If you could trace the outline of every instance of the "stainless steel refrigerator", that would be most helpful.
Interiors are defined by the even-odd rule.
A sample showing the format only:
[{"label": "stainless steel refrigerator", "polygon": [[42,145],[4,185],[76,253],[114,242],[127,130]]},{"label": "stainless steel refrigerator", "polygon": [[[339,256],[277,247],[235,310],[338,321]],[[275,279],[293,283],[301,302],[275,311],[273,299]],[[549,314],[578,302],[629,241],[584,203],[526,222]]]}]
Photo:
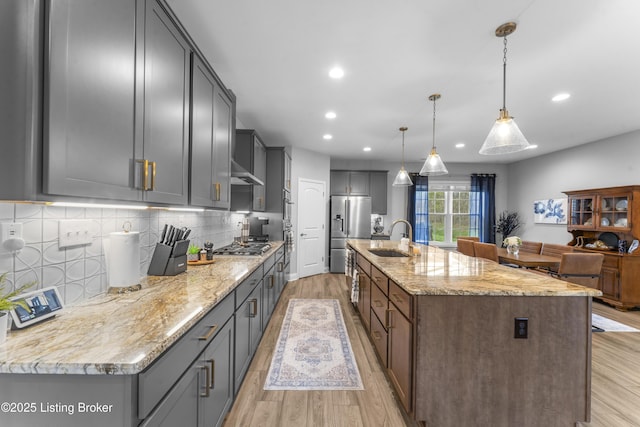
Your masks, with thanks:
[{"label": "stainless steel refrigerator", "polygon": [[349,196],[331,196],[331,221],[330,225],[331,229],[330,258],[330,271],[333,273],[344,273],[345,269],[345,251],[347,239],[371,239],[371,197]]}]

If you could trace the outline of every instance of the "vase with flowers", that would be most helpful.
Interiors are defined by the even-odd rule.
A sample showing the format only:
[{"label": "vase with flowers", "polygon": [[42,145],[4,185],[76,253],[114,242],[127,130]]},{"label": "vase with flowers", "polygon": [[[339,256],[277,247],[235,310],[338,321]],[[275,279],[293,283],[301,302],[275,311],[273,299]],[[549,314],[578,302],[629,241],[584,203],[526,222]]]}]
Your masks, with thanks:
[{"label": "vase with flowers", "polygon": [[519,253],[519,249],[522,243],[522,240],[517,236],[508,236],[510,237],[506,237],[503,241],[503,245],[506,246],[508,254],[516,255]]}]

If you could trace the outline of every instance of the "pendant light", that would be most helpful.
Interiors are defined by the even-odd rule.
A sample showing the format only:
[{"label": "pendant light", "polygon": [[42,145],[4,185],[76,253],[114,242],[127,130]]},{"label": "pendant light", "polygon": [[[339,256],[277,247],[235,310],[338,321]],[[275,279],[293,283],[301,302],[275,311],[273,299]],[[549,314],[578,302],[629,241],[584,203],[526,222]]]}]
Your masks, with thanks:
[{"label": "pendant light", "polygon": [[408,173],[405,168],[404,153],[404,137],[405,131],[409,129],[406,127],[400,127],[399,129],[402,133],[402,164],[400,169],[393,182],[392,186],[412,186],[413,183]]},{"label": "pendant light", "polygon": [[432,140],[433,142],[431,151],[424,164],[420,172],[422,176],[426,175],[430,176],[443,175],[448,174],[448,171],[442,160],[436,151],[435,140],[436,107],[436,100],[442,97],[440,94],[433,94],[429,96],[429,100],[433,102],[433,125]]},{"label": "pendant light", "polygon": [[510,22],[502,25],[496,29],[495,33],[497,37],[503,37],[504,42],[503,57],[503,105],[499,117],[494,124],[483,144],[479,152],[480,154],[489,155],[513,153],[529,148],[529,144],[513,119],[509,114],[506,108],[506,65],[507,43],[507,36],[513,33],[516,28],[516,23]]}]

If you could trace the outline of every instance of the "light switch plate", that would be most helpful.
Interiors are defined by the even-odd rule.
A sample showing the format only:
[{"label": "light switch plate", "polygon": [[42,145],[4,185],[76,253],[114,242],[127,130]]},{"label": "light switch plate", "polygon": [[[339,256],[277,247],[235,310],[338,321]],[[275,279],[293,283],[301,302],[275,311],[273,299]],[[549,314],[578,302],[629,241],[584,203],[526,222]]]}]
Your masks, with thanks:
[{"label": "light switch plate", "polygon": [[92,242],[92,237],[90,231],[90,225],[92,223],[88,220],[59,220],[59,248],[91,244]]}]

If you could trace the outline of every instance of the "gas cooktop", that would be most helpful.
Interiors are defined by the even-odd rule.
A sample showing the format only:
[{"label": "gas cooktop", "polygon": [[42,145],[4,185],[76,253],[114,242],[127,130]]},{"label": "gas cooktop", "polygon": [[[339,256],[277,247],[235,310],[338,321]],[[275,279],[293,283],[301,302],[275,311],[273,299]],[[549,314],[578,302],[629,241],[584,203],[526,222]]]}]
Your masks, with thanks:
[{"label": "gas cooktop", "polygon": [[269,243],[261,242],[247,242],[249,243],[240,244],[236,243],[219,248],[214,250],[212,254],[216,255],[262,255],[272,247]]}]

